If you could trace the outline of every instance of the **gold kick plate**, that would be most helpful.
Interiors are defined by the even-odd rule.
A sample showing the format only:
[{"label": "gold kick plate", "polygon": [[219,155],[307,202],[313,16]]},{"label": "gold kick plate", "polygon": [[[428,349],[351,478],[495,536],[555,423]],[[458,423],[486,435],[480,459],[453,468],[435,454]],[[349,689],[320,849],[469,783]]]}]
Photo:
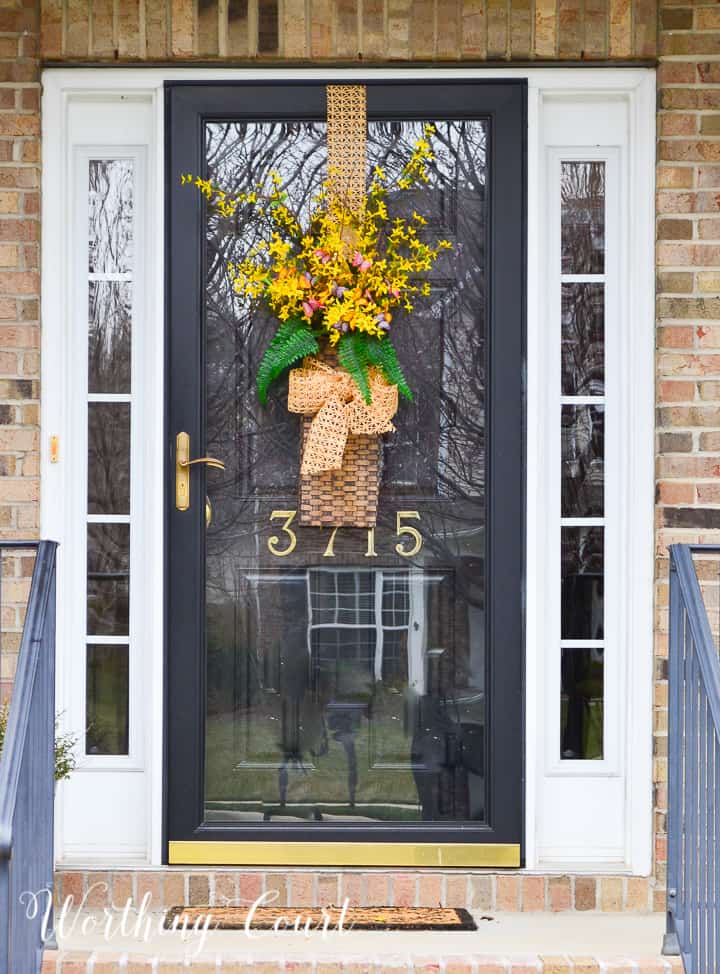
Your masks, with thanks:
[{"label": "gold kick plate", "polygon": [[[185,432],[179,432],[176,438],[176,508],[180,511],[187,511],[190,506],[190,469],[193,465],[202,464],[225,471],[225,463],[215,458],[203,457],[190,460],[190,436]],[[206,521],[207,519],[207,507],[206,509]]]},{"label": "gold kick plate", "polygon": [[177,865],[240,866],[385,867],[454,868],[520,868],[520,844],[420,843],[315,842],[201,841],[169,841],[169,863]]}]

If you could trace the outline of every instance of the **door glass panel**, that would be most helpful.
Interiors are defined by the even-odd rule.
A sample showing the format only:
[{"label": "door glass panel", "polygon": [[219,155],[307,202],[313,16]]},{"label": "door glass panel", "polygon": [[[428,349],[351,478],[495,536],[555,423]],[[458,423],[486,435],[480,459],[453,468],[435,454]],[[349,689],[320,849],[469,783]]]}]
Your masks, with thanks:
[{"label": "door glass panel", "polygon": [[92,274],[123,274],[131,271],[133,262],[133,194],[134,164],[132,160],[120,159],[94,159],[89,161],[89,248],[88,271]]},{"label": "door glass panel", "polygon": [[604,714],[604,649],[600,647],[587,648],[581,647],[562,647],[561,652],[561,756],[563,760],[597,760],[603,758]]},{"label": "door glass panel", "polygon": [[563,516],[578,517],[597,517],[603,515],[604,459],[604,406],[588,406],[562,405],[562,461],[561,512]]},{"label": "door glass panel", "polygon": [[88,644],[86,650],[86,718],[87,722],[85,750],[88,755],[120,755],[128,753],[129,737],[129,647],[125,645],[104,645]]},{"label": "door glass panel", "polygon": [[[393,336],[416,399],[402,402],[394,422],[398,430],[384,443],[378,524],[373,537],[365,530],[300,528],[295,517],[300,420],[287,412],[287,379],[276,383],[266,406],[258,404],[254,379],[257,363],[276,325],[233,293],[224,267],[260,239],[252,213],[239,210],[232,219],[207,214],[205,262],[205,453],[225,460],[227,471],[203,473],[213,513],[206,535],[206,622],[207,660],[205,818],[214,822],[300,822],[487,821],[485,600],[486,258],[486,122],[437,120],[436,155],[427,186],[388,204],[392,216],[418,211],[428,218],[428,238],[448,237],[455,245],[434,266],[430,295],[393,322]],[[325,123],[322,122],[207,123],[204,131],[208,177],[235,192],[251,191],[277,169],[291,203],[306,214],[326,172]],[[368,163],[397,173],[425,123],[392,121],[369,124]]]},{"label": "door glass panel", "polygon": [[89,318],[88,393],[117,393],[126,394],[130,392],[130,341],[132,310],[132,283],[127,281],[93,280],[89,281]]},{"label": "door glass panel", "polygon": [[87,631],[89,635],[127,636],[129,624],[129,562],[130,524],[106,524],[90,523],[87,529]]},{"label": "door glass panel", "polygon": [[604,565],[603,538],[605,530],[601,527],[561,527],[562,558],[561,615],[561,639],[585,639],[602,640],[604,635]]},{"label": "door glass panel", "polygon": [[569,161],[561,164],[561,213],[562,273],[567,274],[603,274],[605,267],[605,162]]},{"label": "door glass panel", "polygon": [[569,396],[602,396],[604,391],[604,284],[570,283],[561,285],[562,291],[562,394]]},{"label": "door glass panel", "polygon": [[130,403],[104,402],[89,402],[88,407],[88,513],[95,515],[120,514],[130,514]]}]

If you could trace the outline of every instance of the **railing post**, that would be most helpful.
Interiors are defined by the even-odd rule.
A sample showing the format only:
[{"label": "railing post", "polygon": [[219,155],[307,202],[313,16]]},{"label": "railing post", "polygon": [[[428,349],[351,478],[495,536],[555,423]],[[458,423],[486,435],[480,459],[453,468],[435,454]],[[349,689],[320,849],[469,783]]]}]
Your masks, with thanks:
[{"label": "railing post", "polygon": [[44,777],[46,792],[43,802],[43,808],[47,810],[48,820],[40,833],[44,835],[46,846],[44,852],[47,871],[45,882],[50,898],[47,933],[43,946],[52,949],[57,947],[54,925],[54,814],[55,788],[55,665],[56,655],[55,638],[56,616],[56,575],[53,571],[47,611],[43,627],[42,642],[45,658],[44,672],[46,681],[45,708],[46,719],[49,723],[48,736],[50,743],[48,758],[49,766]]},{"label": "railing post", "polygon": [[9,892],[9,875],[10,863],[8,859],[2,859],[0,863],[0,974],[9,974],[10,929]]},{"label": "railing post", "polygon": [[673,553],[671,548],[670,555],[669,647],[668,752],[668,802],[667,897],[666,928],[662,948],[663,955],[676,956],[681,953],[676,926],[676,914],[680,876],[680,854],[682,803],[682,770],[681,766],[683,745],[681,720],[683,656],[685,648],[683,634],[683,614],[676,567]]}]

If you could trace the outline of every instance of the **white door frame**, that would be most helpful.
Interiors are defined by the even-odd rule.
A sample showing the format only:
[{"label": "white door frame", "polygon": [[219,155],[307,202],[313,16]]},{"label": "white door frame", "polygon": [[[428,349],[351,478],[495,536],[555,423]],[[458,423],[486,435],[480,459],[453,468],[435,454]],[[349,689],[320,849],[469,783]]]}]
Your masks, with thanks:
[{"label": "white door frame", "polygon": [[[141,338],[146,369],[140,415],[143,446],[134,474],[142,479],[144,544],[136,587],[143,589],[141,637],[147,655],[140,725],[145,747],[139,771],[146,777],[145,843],[126,858],[162,863],[163,687],[163,392],[164,330],[163,197],[164,80],[225,81],[318,79],[526,79],[528,83],[528,195],[527,450],[526,835],[526,869],[651,873],[652,829],[654,261],[655,71],[637,68],[499,68],[159,68],[50,68],[43,72],[42,451],[41,536],[59,539],[58,705],[69,728],[77,715],[72,693],[77,653],[71,622],[74,593],[66,585],[79,526],[71,500],[84,490],[84,465],[72,468],[63,449],[77,433],[66,364],[72,353],[69,328],[72,244],[68,237],[72,155],[70,123],[79,106],[94,106],[107,118],[91,141],[95,145],[142,144],[148,160],[147,184],[145,332]],[[564,149],[577,152],[580,137],[586,153],[618,152],[622,186],[618,204],[625,207],[622,241],[622,304],[617,331],[624,337],[607,368],[617,367],[625,392],[626,437],[609,464],[620,486],[607,517],[617,517],[626,544],[610,585],[618,593],[616,699],[621,721],[613,769],[565,769],[548,760],[553,708],[559,691],[549,677],[558,647],[548,602],[548,578],[554,564],[548,542],[553,477],[544,450],[558,416],[547,378],[558,350],[548,347],[548,336],[556,333],[551,296],[554,270],[548,263],[548,163]],[[602,800],[603,782],[620,772],[624,797],[622,835],[613,851],[593,855],[592,838],[584,848],[562,847],[546,829],[551,806],[558,814],[569,801],[570,814],[588,787]],[[62,786],[59,801],[58,849],[60,858],[114,863],[121,853],[108,836],[106,848],[67,848],[62,810],[68,804]],[[150,122],[142,141],[113,124],[113,113],[123,106],[144,106]],[[602,144],[592,125],[576,126],[584,114],[591,119],[615,114],[624,131]],[[49,436],[60,436],[60,463],[50,463]],[[84,767],[76,776],[122,773]],[[559,587],[559,562],[551,585]]]}]

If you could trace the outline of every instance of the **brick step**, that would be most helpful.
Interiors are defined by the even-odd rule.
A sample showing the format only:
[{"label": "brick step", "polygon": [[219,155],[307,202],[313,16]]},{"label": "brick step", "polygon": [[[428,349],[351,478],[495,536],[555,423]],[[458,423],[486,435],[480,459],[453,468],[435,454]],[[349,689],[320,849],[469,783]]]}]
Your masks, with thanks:
[{"label": "brick step", "polygon": [[318,906],[338,904],[348,898],[353,906],[395,905],[400,906],[451,906],[484,911],[569,913],[665,912],[665,892],[649,877],[546,874],[521,873],[517,871],[413,869],[409,870],[363,869],[350,870],[239,868],[219,869],[172,867],[115,870],[59,868],[56,874],[56,899],[58,903],[72,895],[75,905],[82,903],[89,908],[122,907],[129,900],[138,905],[148,893],[154,910],[182,904],[201,905],[248,904],[267,891],[275,892],[274,906]]},{"label": "brick step", "polygon": [[[55,917],[60,952],[47,953],[42,974],[180,974],[184,971],[232,974],[382,974],[526,974],[661,974],[682,970],[678,960],[660,957],[665,918],[656,914],[513,913],[472,911],[478,929],[470,931],[310,931],[307,936],[288,929],[275,931],[216,930],[189,930],[185,932],[164,929],[165,914],[106,909],[80,912]],[[288,908],[288,923],[292,925],[292,907]]]},{"label": "brick step", "polygon": [[496,956],[468,954],[441,956],[429,954],[415,957],[384,954],[370,958],[311,958],[296,960],[242,957],[208,956],[182,961],[177,958],[95,951],[46,951],[41,974],[164,974],[182,974],[189,971],[195,974],[313,974],[668,974],[683,971],[679,958],[649,957],[599,957],[561,954],[553,955]]}]

